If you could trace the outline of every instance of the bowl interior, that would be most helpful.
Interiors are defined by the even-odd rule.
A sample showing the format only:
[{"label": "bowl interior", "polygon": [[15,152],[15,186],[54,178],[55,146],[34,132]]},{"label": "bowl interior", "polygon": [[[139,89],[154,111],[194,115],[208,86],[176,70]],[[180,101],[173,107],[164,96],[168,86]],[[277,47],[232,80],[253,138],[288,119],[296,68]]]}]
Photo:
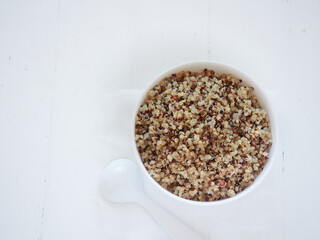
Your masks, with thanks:
[{"label": "bowl interior", "polygon": [[[254,189],[261,181],[266,175],[269,171],[272,163],[274,159],[275,148],[277,143],[277,132],[275,119],[273,111],[269,102],[265,94],[258,84],[242,72],[235,68],[222,63],[202,61],[197,62],[192,62],[179,65],[169,69],[165,71],[157,77],[153,81],[143,94],[137,106],[134,117],[133,124],[133,144],[135,153],[143,173],[148,181],[151,181],[155,187],[170,197],[182,202],[194,205],[207,206],[217,205],[222,204],[233,201],[239,198],[244,196]],[[196,71],[200,71],[205,68],[213,70],[218,74],[229,73],[243,80],[243,84],[245,85],[254,87],[254,93],[257,97],[261,105],[267,112],[269,118],[272,136],[272,145],[269,154],[269,158],[264,168],[255,180],[254,183],[241,192],[230,198],[225,199],[217,201],[207,202],[202,202],[185,199],[178,196],[170,192],[164,188],[153,179],[148,172],[142,163],[140,156],[135,143],[135,116],[137,113],[147,94],[147,92],[160,82],[163,78],[175,73],[185,70]]]}]

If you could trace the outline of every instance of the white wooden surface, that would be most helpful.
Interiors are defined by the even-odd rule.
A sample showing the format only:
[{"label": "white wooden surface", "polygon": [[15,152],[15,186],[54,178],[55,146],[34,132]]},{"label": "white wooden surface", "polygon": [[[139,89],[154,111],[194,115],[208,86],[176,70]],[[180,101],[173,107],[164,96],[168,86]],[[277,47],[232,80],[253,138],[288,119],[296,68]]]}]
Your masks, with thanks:
[{"label": "white wooden surface", "polygon": [[[166,68],[182,62],[201,59],[221,61],[238,67],[258,81],[262,87],[281,93],[278,103],[281,140],[280,149],[282,155],[281,178],[284,193],[280,198],[283,220],[283,234],[280,239],[320,239],[320,208],[319,149],[320,87],[319,71],[320,63],[320,1],[293,1],[289,0],[267,1],[194,1],[164,1],[46,0],[23,1],[0,1],[0,235],[0,239],[110,239],[102,229],[100,212],[91,198],[96,188],[97,176],[106,163],[98,136],[109,131],[103,120],[109,116],[101,97],[107,92],[123,89],[140,89],[146,87],[151,79]],[[135,239],[121,235],[120,239]],[[105,217],[110,219],[117,218],[111,215]]]}]

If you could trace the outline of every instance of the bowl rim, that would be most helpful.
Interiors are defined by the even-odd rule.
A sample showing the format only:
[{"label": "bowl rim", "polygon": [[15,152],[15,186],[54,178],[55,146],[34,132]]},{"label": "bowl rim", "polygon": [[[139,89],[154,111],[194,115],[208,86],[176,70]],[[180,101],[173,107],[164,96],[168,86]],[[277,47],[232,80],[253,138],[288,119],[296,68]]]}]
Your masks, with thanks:
[{"label": "bowl rim", "polygon": [[[277,124],[275,114],[269,100],[260,86],[247,75],[237,68],[225,63],[214,61],[204,61],[201,60],[197,61],[187,62],[176,65],[165,70],[152,80],[141,96],[136,106],[133,117],[132,138],[132,143],[137,162],[140,167],[143,174],[153,186],[165,195],[172,199],[173,199],[185,204],[200,206],[217,206],[235,201],[247,195],[260,184],[269,172],[273,163],[275,160],[275,156],[278,143],[278,135]],[[135,118],[137,113],[149,90],[151,89],[165,77],[177,72],[184,70],[188,70],[199,71],[204,68],[211,69],[218,73],[229,73],[243,80],[243,84],[253,86],[257,97],[263,108],[266,109],[269,119],[272,136],[272,145],[269,154],[269,158],[264,168],[257,177],[253,183],[244,190],[232,197],[220,200],[203,202],[186,199],[178,196],[165,189],[157,182],[153,179],[143,164],[136,146],[135,137]]]}]

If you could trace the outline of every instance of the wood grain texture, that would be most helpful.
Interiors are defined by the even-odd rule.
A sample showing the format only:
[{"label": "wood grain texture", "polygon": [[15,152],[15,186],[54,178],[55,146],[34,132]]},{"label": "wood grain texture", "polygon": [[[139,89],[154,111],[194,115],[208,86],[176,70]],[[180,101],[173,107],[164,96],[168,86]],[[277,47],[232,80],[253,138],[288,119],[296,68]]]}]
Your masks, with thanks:
[{"label": "wood grain texture", "polygon": [[[125,0],[115,1],[93,0],[38,0],[24,1],[0,1],[0,188],[2,192],[0,202],[0,239],[107,239],[102,229],[96,206],[91,197],[95,191],[98,173],[106,164],[98,139],[101,134],[110,131],[103,121],[110,118],[103,98],[107,93],[145,88],[153,78],[167,68],[179,63],[196,60],[209,60],[220,61],[240,68],[258,82],[263,88],[271,90],[280,96],[276,101],[281,138],[280,153],[281,161],[277,163],[272,176],[278,179],[284,191],[274,203],[279,210],[279,219],[283,220],[282,224],[265,223],[267,227],[278,227],[277,239],[319,239],[320,194],[318,169],[320,165],[317,152],[320,129],[317,123],[320,116],[320,81],[318,71],[320,64],[320,1],[289,0],[255,1],[251,0],[207,1],[166,1]],[[248,239],[262,239],[258,230],[248,232]],[[210,234],[209,228],[197,226],[208,233],[208,240],[224,236]],[[123,234],[112,239],[135,239],[133,235]],[[176,214],[183,217],[183,210],[176,209]],[[142,232],[138,228],[136,236],[141,236]],[[242,221],[237,216],[234,221]],[[270,188],[278,186],[270,184]],[[225,225],[218,223],[217,227]]]}]

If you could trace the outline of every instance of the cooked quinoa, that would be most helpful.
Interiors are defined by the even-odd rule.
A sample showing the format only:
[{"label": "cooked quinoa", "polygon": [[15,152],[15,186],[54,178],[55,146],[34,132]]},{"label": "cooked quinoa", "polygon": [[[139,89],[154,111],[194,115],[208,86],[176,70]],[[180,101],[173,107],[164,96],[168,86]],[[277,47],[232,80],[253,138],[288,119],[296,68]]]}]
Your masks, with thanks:
[{"label": "cooked quinoa", "polygon": [[183,198],[198,201],[213,201],[228,198],[242,191],[253,183],[255,179],[263,169],[267,159],[272,142],[269,121],[266,110],[262,108],[254,92],[253,87],[243,85],[241,80],[229,74],[216,75],[213,70],[204,69],[200,72],[183,71],[165,78],[149,91],[136,116],[135,137],[137,147],[144,165],[151,176],[163,187],[169,191]]}]

